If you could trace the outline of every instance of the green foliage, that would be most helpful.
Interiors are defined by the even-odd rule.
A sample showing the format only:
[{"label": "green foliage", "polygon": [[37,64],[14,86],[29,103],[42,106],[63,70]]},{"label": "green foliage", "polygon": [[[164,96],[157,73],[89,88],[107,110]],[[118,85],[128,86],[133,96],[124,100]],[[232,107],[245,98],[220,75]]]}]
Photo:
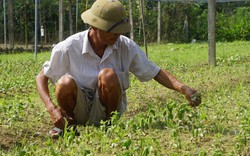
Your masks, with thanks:
[{"label": "green foliage", "polygon": [[243,40],[249,40],[250,38],[250,8],[248,7],[240,7],[235,10],[235,14],[232,15],[228,14],[230,15],[221,14],[223,13],[218,14],[218,21],[216,26],[218,27],[217,32],[217,38],[222,41],[226,41]]},{"label": "green foliage", "polygon": [[[198,3],[186,1],[184,2],[162,2],[161,3],[162,16],[161,31],[161,39],[163,43],[172,42],[170,43],[190,42],[194,39],[201,41],[207,41],[207,24],[208,8],[206,3]],[[239,2],[217,3],[216,36],[217,41],[225,41],[246,40],[250,40],[250,30],[249,26],[250,16],[249,1],[242,1],[244,2]],[[27,4],[25,8],[25,1],[14,1],[14,18],[15,40],[15,44],[24,44],[25,38],[25,24],[27,24],[28,43],[31,44],[34,42],[34,10],[35,6],[33,0],[27,0]],[[43,38],[43,44],[53,44],[58,42],[58,28],[59,30],[58,21],[59,17],[58,16],[59,9],[57,0],[41,0],[38,5],[38,35],[40,32],[40,26],[43,25],[46,37]],[[147,0],[145,2],[145,14],[146,34],[149,43],[156,42],[157,36],[157,18],[158,14],[157,5],[157,1]],[[93,0],[89,0],[86,6],[86,1],[78,1],[78,13],[76,16],[76,1],[73,0],[71,6],[72,12],[73,26],[74,33],[87,29],[89,27],[83,23],[80,17],[81,13],[91,6],[94,1]],[[132,0],[133,8],[134,35],[136,43],[143,43],[140,8],[140,0]],[[64,1],[64,9],[65,15],[64,22],[64,34],[65,38],[70,35],[69,30],[69,1]],[[188,32],[188,40],[184,40],[183,25],[186,15],[188,19],[189,28]],[[0,42],[3,43],[4,25],[0,24]],[[128,16],[129,8],[128,1],[122,1],[126,9]],[[0,22],[3,23],[3,16],[0,16]],[[41,37],[38,37],[38,43],[41,44]],[[3,13],[3,7],[0,7],[0,12]],[[3,6],[2,1],[0,1],[0,6]],[[6,17],[8,18],[7,10],[6,12]],[[6,2],[6,10],[8,7]],[[25,17],[28,20],[25,22]],[[26,9],[27,14],[24,13]],[[8,31],[8,24],[7,26],[7,33]]]},{"label": "green foliage", "polygon": [[[120,156],[143,155],[196,155],[200,156],[213,155],[249,155],[250,139],[250,108],[249,103],[250,99],[249,92],[250,86],[249,82],[250,68],[249,42],[238,41],[230,43],[217,43],[218,66],[212,68],[207,65],[207,45],[199,43],[193,44],[154,44],[149,46],[149,58],[162,67],[174,74],[177,78],[200,91],[202,95],[202,104],[197,108],[191,108],[183,96],[161,86],[154,81],[141,83],[131,74],[131,87],[128,91],[128,110],[120,117],[115,111],[110,121],[102,123],[100,127],[86,126],[88,127],[79,126],[80,137],[71,131],[67,132],[64,136],[55,141],[46,134],[52,126],[49,115],[37,93],[34,80],[44,61],[48,60],[51,53],[39,53],[37,61],[33,61],[33,54],[28,53],[5,55],[0,55],[1,74],[0,97],[0,155],[51,155],[55,156],[64,155],[116,155]],[[51,95],[54,95],[53,86],[51,86]]]}]

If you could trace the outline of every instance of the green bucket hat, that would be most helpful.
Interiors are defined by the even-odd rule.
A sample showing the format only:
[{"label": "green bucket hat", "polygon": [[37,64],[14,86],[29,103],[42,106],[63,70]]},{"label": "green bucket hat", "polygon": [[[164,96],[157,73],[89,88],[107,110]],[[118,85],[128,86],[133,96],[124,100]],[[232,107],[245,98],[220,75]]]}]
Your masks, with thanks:
[{"label": "green bucket hat", "polygon": [[117,0],[96,0],[93,4],[91,8],[81,14],[81,17],[84,23],[86,23],[92,26],[105,31],[107,32],[116,33],[123,34],[121,33],[126,33],[130,31],[130,25],[129,21],[126,17],[124,8],[122,4],[122,3]]}]

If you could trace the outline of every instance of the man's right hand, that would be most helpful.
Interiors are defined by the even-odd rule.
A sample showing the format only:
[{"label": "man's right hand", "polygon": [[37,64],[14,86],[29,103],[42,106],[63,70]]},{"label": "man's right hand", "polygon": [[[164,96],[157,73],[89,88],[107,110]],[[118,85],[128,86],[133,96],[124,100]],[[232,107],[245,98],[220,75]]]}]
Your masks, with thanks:
[{"label": "man's right hand", "polygon": [[64,115],[63,117],[61,110],[57,107],[55,106],[53,107],[48,110],[51,116],[52,121],[57,128],[64,129],[65,125],[65,120]]}]

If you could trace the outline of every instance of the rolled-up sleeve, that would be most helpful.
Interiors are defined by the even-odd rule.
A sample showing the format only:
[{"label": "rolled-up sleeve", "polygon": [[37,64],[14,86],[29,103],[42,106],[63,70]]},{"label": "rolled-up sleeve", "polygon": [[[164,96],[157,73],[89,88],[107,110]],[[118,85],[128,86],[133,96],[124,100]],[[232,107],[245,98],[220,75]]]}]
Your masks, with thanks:
[{"label": "rolled-up sleeve", "polygon": [[61,48],[59,49],[60,45],[58,45],[53,48],[50,61],[46,61],[43,66],[44,74],[54,83],[60,78],[67,73],[67,72],[69,68],[69,62],[68,53],[64,51],[60,50]]}]

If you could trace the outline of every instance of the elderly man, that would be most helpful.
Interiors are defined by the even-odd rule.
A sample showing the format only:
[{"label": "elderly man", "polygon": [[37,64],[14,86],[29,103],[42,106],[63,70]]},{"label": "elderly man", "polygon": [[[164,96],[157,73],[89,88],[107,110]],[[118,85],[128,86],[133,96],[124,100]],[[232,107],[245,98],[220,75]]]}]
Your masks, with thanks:
[{"label": "elderly man", "polygon": [[[88,124],[93,125],[100,125],[100,120],[110,120],[111,112],[116,111],[121,115],[126,109],[127,104],[126,97],[126,90],[129,86],[129,72],[133,73],[140,81],[148,81],[153,79],[167,88],[175,90],[184,95],[189,102],[191,106],[198,106],[201,102],[200,96],[195,97],[196,91],[178,80],[168,72],[159,67],[147,58],[145,54],[136,43],[121,34],[126,33],[130,31],[130,24],[125,15],[125,11],[123,5],[117,0],[96,0],[90,9],[82,13],[81,17],[85,23],[90,25],[89,29],[71,36],[65,40],[57,44],[53,49],[50,61],[45,62],[41,71],[36,77],[36,81],[38,92],[46,107],[51,117],[55,127],[49,131],[51,136],[58,136],[62,131],[66,125],[84,125]],[[55,95],[58,105],[53,102],[49,93],[48,80],[56,84]]]}]

